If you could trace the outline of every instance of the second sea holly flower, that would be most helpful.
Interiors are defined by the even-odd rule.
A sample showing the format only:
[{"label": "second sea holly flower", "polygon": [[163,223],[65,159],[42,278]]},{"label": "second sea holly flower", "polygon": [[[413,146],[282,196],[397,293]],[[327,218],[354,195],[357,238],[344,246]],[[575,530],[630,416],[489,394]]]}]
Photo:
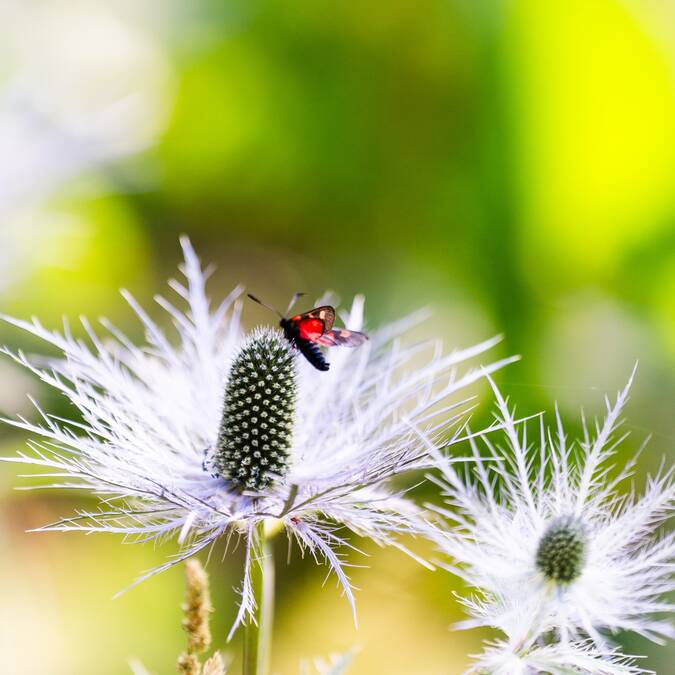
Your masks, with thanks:
[{"label": "second sea holly flower", "polygon": [[553,427],[547,430],[542,420],[536,433],[528,435],[528,424],[517,425],[513,413],[495,387],[504,443],[481,433],[482,449],[476,438],[470,438],[475,461],[463,476],[431,443],[427,448],[435,455],[448,507],[438,509],[449,525],[437,538],[448,557],[448,568],[475,590],[472,596],[462,598],[470,616],[460,627],[496,627],[503,635],[478,658],[476,672],[511,673],[560,672],[551,668],[528,666],[554,657],[563,672],[615,673],[642,672],[617,652],[610,638],[620,631],[632,631],[657,642],[675,635],[670,619],[674,608],[666,596],[674,590],[675,533],[659,533],[675,506],[675,487],[673,466],[648,479],[643,495],[638,495],[626,485],[635,465],[634,459],[622,469],[612,472],[617,448],[627,435],[619,432],[621,413],[628,397],[630,382],[612,402],[606,398],[606,415],[591,431],[585,420],[580,441],[569,441],[558,413]]}]

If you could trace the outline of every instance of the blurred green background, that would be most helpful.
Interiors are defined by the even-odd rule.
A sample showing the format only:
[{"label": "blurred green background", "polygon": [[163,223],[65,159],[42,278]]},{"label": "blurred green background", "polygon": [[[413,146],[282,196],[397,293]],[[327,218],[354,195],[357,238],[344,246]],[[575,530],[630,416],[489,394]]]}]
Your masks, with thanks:
[{"label": "blurred green background", "polygon": [[[602,394],[622,386],[637,359],[641,363],[629,410],[630,450],[652,431],[637,483],[662,460],[672,462],[675,435],[675,3],[645,0],[359,2],[308,0],[108,0],[5,0],[0,15],[0,311],[24,317],[36,314],[51,328],[67,317],[108,315],[135,337],[141,334],[116,290],[126,286],[148,305],[179,262],[178,235],[187,232],[204,261],[218,264],[210,291],[216,298],[240,282],[280,307],[297,288],[316,296],[329,287],[346,299],[365,291],[371,327],[428,304],[435,312],[421,334],[442,337],[449,349],[503,332],[501,355],[520,353],[525,359],[501,374],[498,382],[527,414],[559,403],[573,432],[581,405],[590,414],[602,413]],[[114,674],[127,672],[127,658],[137,656],[155,673],[170,673],[183,641],[179,621],[183,573],[177,568],[113,602],[110,597],[143,570],[163,560],[174,547],[125,546],[111,537],[23,533],[71,512],[82,496],[15,491],[15,466],[0,467],[0,647],[3,673],[33,675]],[[279,569],[274,671],[295,674],[299,659],[362,646],[353,673],[460,674],[485,635],[447,630],[461,615],[449,576],[426,571],[401,555],[361,543],[371,555],[368,569],[355,569],[361,628],[355,632],[347,605],[331,582],[321,589],[325,570],[297,557]],[[241,564],[239,553],[210,563],[216,598],[216,634],[221,644],[234,614],[233,594]],[[60,411],[64,404],[4,361],[0,365],[0,411],[27,412],[26,391]],[[649,655],[643,666],[671,673],[675,651],[622,635],[626,652]],[[0,341],[34,352],[39,345],[6,326],[0,326]],[[23,446],[23,437],[1,430],[0,451],[6,455]],[[270,318],[249,306],[247,325]],[[486,396],[482,420],[491,413]]]}]

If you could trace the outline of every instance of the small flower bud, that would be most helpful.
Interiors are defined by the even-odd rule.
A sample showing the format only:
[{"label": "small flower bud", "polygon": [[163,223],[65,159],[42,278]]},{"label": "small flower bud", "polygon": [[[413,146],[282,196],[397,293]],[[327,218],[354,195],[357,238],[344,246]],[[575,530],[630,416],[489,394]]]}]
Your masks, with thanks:
[{"label": "small flower bud", "polygon": [[288,470],[289,452],[291,444],[296,398],[295,357],[289,344],[277,330],[261,329],[255,331],[234,360],[226,387],[225,401],[219,435],[215,446],[206,463],[208,469],[243,489],[261,491]]},{"label": "small flower bud", "polygon": [[536,565],[548,580],[564,584],[572,582],[581,574],[585,558],[587,542],[584,526],[577,518],[567,516],[557,518],[550,523],[539,542],[536,555]]}]

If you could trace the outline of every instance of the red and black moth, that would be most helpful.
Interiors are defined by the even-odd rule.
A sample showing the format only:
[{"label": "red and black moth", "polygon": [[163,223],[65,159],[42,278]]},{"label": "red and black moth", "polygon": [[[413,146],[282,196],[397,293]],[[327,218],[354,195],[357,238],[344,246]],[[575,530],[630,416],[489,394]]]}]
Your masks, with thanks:
[{"label": "red and black moth", "polygon": [[[330,366],[318,346],[339,346],[356,347],[364,343],[369,338],[363,333],[333,326],[336,316],[334,307],[327,305],[321,306],[304,313],[287,318],[278,311],[264,303],[252,294],[248,294],[249,298],[275,312],[280,318],[279,324],[285,336],[315,368],[321,371],[328,371]],[[300,296],[304,294],[296,293],[290,301],[287,314]]]}]

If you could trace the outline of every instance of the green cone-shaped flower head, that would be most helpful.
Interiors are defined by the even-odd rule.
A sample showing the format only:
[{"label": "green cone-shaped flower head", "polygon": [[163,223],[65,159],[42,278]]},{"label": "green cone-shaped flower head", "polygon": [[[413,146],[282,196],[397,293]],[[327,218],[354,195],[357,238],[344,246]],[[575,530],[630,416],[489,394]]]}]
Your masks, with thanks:
[{"label": "green cone-shaped flower head", "polygon": [[277,330],[257,329],[243,346],[233,363],[226,387],[225,400],[218,440],[208,461],[209,469],[242,489],[260,491],[285,474],[288,469],[296,399],[295,355],[291,346]]},{"label": "green cone-shaped flower head", "polygon": [[584,526],[577,518],[565,516],[557,518],[550,523],[540,540],[536,555],[536,562],[537,566],[547,579],[563,584],[572,582],[581,574],[586,554],[587,540]]}]

